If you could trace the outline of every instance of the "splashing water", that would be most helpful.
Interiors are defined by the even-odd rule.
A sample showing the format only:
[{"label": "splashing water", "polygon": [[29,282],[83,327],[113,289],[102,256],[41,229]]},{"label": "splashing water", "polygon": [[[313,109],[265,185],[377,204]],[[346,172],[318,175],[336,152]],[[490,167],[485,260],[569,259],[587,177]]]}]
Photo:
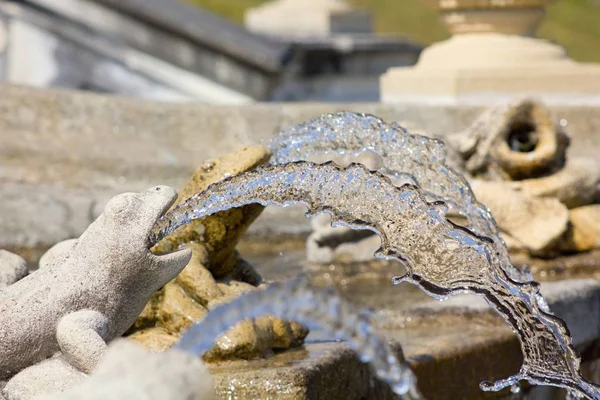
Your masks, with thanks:
[{"label": "splashing water", "polygon": [[563,322],[540,308],[536,299],[540,288],[533,282],[515,282],[506,274],[497,242],[472,232],[451,222],[446,218],[447,206],[442,202],[427,203],[425,196],[416,186],[408,184],[398,188],[384,175],[370,171],[360,164],[352,164],[344,169],[332,163],[318,164],[307,162],[295,162],[287,164],[262,167],[211,185],[207,190],[192,197],[159,219],[151,234],[150,241],[152,245],[181,225],[219,211],[252,203],[286,206],[298,203],[308,206],[307,217],[325,212],[332,216],[334,226],[341,225],[356,229],[370,229],[381,237],[382,245],[374,256],[381,258],[391,258],[400,261],[409,272],[398,280],[412,282],[432,296],[442,299],[458,293],[471,292],[483,296],[492,308],[502,316],[519,338],[523,355],[523,364],[518,374],[495,383],[485,382],[480,385],[483,390],[499,390],[525,380],[535,384],[550,384],[581,392],[593,399],[600,399],[600,392],[596,386],[582,378],[579,372],[580,361]]},{"label": "splashing water", "polygon": [[442,141],[424,136],[411,134],[404,128],[396,124],[389,124],[372,115],[348,112],[341,112],[333,114],[326,114],[280,132],[271,142],[270,146],[273,152],[272,163],[279,164],[305,160],[310,155],[334,153],[356,155],[369,150],[382,158],[383,166],[382,173],[408,180],[419,187],[429,197],[439,200],[443,200],[468,220],[470,229],[481,235],[494,236],[498,234],[499,230],[486,206],[478,203],[465,178],[447,165],[445,147]]},{"label": "splashing water", "polygon": [[[445,202],[456,212],[466,218],[468,228],[477,234],[491,238],[495,241],[503,259],[506,271],[513,280],[525,283],[534,279],[529,272],[516,269],[509,261],[508,250],[500,235],[500,231],[489,209],[484,205],[478,202],[465,177],[446,164],[446,149],[443,141],[420,135],[411,134],[406,129],[395,123],[389,124],[377,117],[368,114],[348,112],[340,112],[332,114],[326,114],[282,131],[272,140],[270,146],[273,152],[272,164],[278,164],[302,160],[311,155],[336,153],[341,154],[357,155],[366,151],[370,151],[379,156],[383,163],[382,173],[407,180],[418,186],[428,198]],[[541,307],[548,310],[543,301]]]},{"label": "splashing water", "polygon": [[306,325],[312,329],[320,328],[339,340],[344,339],[359,355],[361,362],[368,363],[380,379],[388,384],[394,393],[414,399],[421,397],[416,388],[416,377],[407,365],[399,361],[394,351],[384,338],[375,333],[369,312],[357,309],[340,298],[333,289],[315,289],[306,278],[297,278],[284,282],[271,284],[267,289],[254,291],[235,298],[232,302],[217,307],[209,312],[201,322],[191,327],[182,337],[176,348],[195,354],[202,354],[211,348],[215,339],[237,323],[243,320],[269,314],[285,319],[292,319]]},{"label": "splashing water", "polygon": [[[382,173],[410,181],[419,187],[429,199],[442,200],[467,220],[467,227],[476,234],[487,237],[494,241],[499,264],[509,280],[531,286],[533,277],[528,269],[519,269],[513,266],[510,260],[508,249],[502,238],[497,224],[488,208],[477,200],[466,178],[447,164],[445,145],[443,141],[420,135],[412,134],[396,123],[389,124],[377,117],[369,114],[348,112],[340,112],[321,116],[281,131],[271,142],[270,146],[273,152],[272,164],[278,164],[305,159],[311,155],[328,154],[332,153],[357,155],[366,151],[370,151],[379,156],[383,163]],[[490,119],[501,121],[504,119],[492,117],[504,114],[510,106],[503,105],[489,110],[475,122],[477,129]],[[549,315],[550,310],[540,293],[535,289],[529,299],[538,308]],[[562,343],[563,347],[571,347],[570,340]],[[562,332],[551,327],[560,337]],[[485,390],[497,388],[485,386]]]}]

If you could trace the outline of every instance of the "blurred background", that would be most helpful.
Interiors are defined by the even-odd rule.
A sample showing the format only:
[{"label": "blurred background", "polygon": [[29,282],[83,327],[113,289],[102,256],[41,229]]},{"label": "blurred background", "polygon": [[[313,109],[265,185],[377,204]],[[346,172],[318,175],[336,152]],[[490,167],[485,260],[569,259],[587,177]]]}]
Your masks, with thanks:
[{"label": "blurred background", "polygon": [[[38,87],[60,87],[172,101],[197,101],[213,104],[241,104],[259,101],[367,102],[380,100],[380,77],[390,68],[415,66],[422,50],[431,44],[448,39],[455,23],[495,7],[496,16],[506,12],[498,9],[515,7],[545,12],[545,17],[536,22],[533,32],[515,32],[546,39],[562,46],[574,61],[600,62],[600,0],[531,0],[499,1],[370,0],[187,0],[3,0],[0,4],[0,81]],[[465,17],[464,7],[480,8]],[[499,26],[487,26],[482,30],[497,31]],[[507,15],[517,21],[522,17]]]}]

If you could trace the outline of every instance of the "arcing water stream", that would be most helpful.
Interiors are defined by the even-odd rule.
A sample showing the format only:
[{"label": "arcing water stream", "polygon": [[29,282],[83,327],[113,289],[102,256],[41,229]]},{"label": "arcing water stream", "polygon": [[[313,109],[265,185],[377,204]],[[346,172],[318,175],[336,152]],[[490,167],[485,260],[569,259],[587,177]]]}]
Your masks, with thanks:
[{"label": "arcing water stream", "polygon": [[[432,296],[443,299],[458,293],[471,292],[483,296],[494,310],[499,313],[518,336],[523,354],[523,363],[518,375],[494,383],[486,382],[481,384],[483,390],[499,390],[523,379],[535,384],[548,384],[563,387],[600,400],[599,388],[581,377],[579,366],[580,361],[564,322],[551,314],[539,292],[538,284],[530,280],[529,274],[519,270],[510,263],[508,252],[490,212],[476,200],[465,178],[446,165],[443,142],[409,133],[399,126],[387,124],[375,117],[363,114],[341,113],[326,115],[293,128],[279,136],[273,143],[275,165],[262,167],[217,183],[189,199],[161,218],[155,227],[151,239],[152,245],[177,228],[193,220],[227,209],[253,203],[284,206],[300,203],[308,207],[308,217],[325,212],[331,215],[334,224],[373,231],[381,237],[382,246],[376,253],[376,257],[396,259],[405,265],[407,274],[395,280],[411,282]],[[288,162],[319,151],[356,152],[366,148],[381,155],[386,173],[408,177],[414,182],[398,188],[384,174],[370,171],[358,163],[342,168],[332,163]],[[468,219],[468,227],[457,226],[446,218],[449,205]],[[253,313],[243,314],[227,310],[235,315],[226,322],[252,317]],[[271,302],[274,297],[265,297],[260,304]],[[270,295],[265,291],[253,295],[257,297]],[[357,346],[358,353],[372,351]]]}]

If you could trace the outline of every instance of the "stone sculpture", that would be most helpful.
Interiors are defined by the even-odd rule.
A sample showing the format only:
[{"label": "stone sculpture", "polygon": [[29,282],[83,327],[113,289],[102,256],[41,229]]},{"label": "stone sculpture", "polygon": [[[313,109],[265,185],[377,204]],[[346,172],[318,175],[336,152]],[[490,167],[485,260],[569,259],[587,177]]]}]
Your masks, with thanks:
[{"label": "stone sculpture", "polygon": [[[155,350],[163,350],[172,346],[186,329],[199,320],[212,308],[242,294],[266,286],[261,277],[247,262],[240,257],[235,248],[241,236],[262,211],[264,207],[257,204],[250,204],[242,207],[230,209],[190,223],[181,227],[152,248],[152,252],[159,254],[183,247],[191,248],[193,255],[188,265],[177,278],[167,284],[153,296],[129,333],[131,339],[138,341]],[[206,355],[204,359],[250,358],[259,357],[275,349],[284,349],[300,344],[309,331],[300,324],[266,316],[243,322],[224,335]],[[196,193],[205,190],[210,184],[252,169],[267,162],[271,155],[268,149],[255,145],[207,162],[200,166],[190,179],[179,192],[177,203],[182,202]]]},{"label": "stone sculpture", "polygon": [[49,249],[41,256],[38,264],[40,269],[46,266],[51,264],[55,259],[68,251],[77,243],[77,239],[67,239],[56,244]]},{"label": "stone sculpture", "polygon": [[70,364],[62,354],[59,352],[52,357],[39,362],[31,367],[26,368],[12,377],[7,383],[2,391],[8,400],[27,400],[64,391],[69,389],[85,380],[88,376]]},{"label": "stone sculpture", "polygon": [[552,174],[563,168],[566,162],[566,152],[570,139],[562,126],[550,116],[549,111],[541,104],[529,99],[521,100],[488,109],[480,116],[464,131],[448,136],[447,141],[451,148],[459,153],[461,160],[461,165],[471,176],[488,180],[519,180],[536,178]]},{"label": "stone sculpture", "polygon": [[125,193],[111,199],[100,217],[90,225],[72,247],[39,270],[0,291],[0,380],[9,378],[20,371],[50,357],[60,351],[69,364],[78,370],[87,373],[91,371],[105,351],[107,342],[122,335],[134,322],[153,293],[179,274],[191,258],[191,251],[187,249],[159,256],[152,254],[148,249],[148,234],[156,221],[176,199],[176,192],[170,187],[159,186],[140,193]]},{"label": "stone sculpture", "polygon": [[36,397],[35,400],[78,400],[82,399],[93,400],[119,400],[123,399],[136,400],[188,400],[192,399],[211,400],[215,399],[215,393],[211,376],[208,370],[199,358],[182,351],[174,350],[158,353],[152,353],[141,345],[127,339],[119,339],[109,346],[104,357],[89,378],[77,385],[61,393]]},{"label": "stone sculpture", "polygon": [[[479,202],[487,205],[494,215],[503,237],[511,251],[534,257],[551,257],[559,254],[585,251],[600,247],[600,174],[600,166],[596,160],[566,155],[570,141],[563,125],[554,119],[543,105],[531,99],[520,99],[514,102],[488,109],[466,130],[441,138],[448,143],[447,162],[455,169],[465,174]],[[357,237],[346,228],[330,228],[325,217],[319,217],[313,224],[313,231],[307,241],[307,259],[316,263],[350,260],[355,261],[370,259],[372,251],[378,247],[378,239],[372,235]]]},{"label": "stone sculpture", "polygon": [[448,137],[447,142],[459,155],[459,167],[468,173],[473,190],[479,200],[488,206],[494,215],[505,239],[513,251],[523,252],[530,255],[547,257],[559,254],[591,250],[600,246],[600,205],[596,204],[600,199],[600,166],[596,160],[573,156],[567,157],[569,138],[563,126],[553,118],[543,105],[531,99],[521,99],[512,103],[491,109],[484,113],[466,130]]},{"label": "stone sculpture", "polygon": [[26,261],[18,255],[9,252],[5,250],[0,250],[0,290],[3,288],[15,283],[28,275],[29,270]]}]

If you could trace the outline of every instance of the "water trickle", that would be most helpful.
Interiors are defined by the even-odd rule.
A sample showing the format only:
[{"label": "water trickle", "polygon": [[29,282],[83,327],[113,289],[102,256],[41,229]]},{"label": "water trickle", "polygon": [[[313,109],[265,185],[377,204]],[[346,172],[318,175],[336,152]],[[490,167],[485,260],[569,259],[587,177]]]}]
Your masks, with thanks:
[{"label": "water trickle", "polygon": [[446,220],[446,209],[437,202],[429,203],[420,188],[410,184],[398,188],[386,177],[380,173],[370,171],[360,164],[352,164],[344,169],[332,163],[318,164],[307,162],[296,162],[286,164],[262,167],[211,185],[207,190],[192,197],[162,217],[152,231],[150,241],[152,245],[183,224],[219,211],[252,203],[285,206],[299,203],[308,206],[307,217],[325,212],[331,215],[334,223],[356,229],[370,229],[381,237],[382,246],[376,253],[376,257],[396,259],[405,265],[408,273],[401,279],[417,285],[432,296],[442,298],[467,291],[483,296],[493,309],[501,315],[519,338],[523,355],[523,365],[517,375],[494,383],[481,383],[482,390],[497,390],[514,385],[520,380],[527,380],[532,383],[556,385],[581,392],[594,399],[600,399],[600,392],[596,386],[582,378],[579,371],[580,360],[573,346],[564,322],[548,313],[538,304],[539,288],[535,282],[517,282],[509,277],[507,264],[499,247],[501,243],[480,235]]},{"label": "water trickle", "polygon": [[416,388],[416,378],[408,366],[398,360],[396,354],[384,338],[375,333],[370,317],[372,313],[364,310],[357,309],[339,297],[332,288],[321,289],[313,288],[307,278],[297,278],[292,280],[271,284],[267,289],[254,291],[241,296],[229,303],[217,307],[209,312],[203,320],[189,329],[182,337],[176,347],[193,354],[202,354],[210,349],[218,336],[224,333],[237,323],[247,319],[269,314],[285,319],[292,319],[304,324],[311,329],[320,329],[338,340],[346,340],[359,356],[361,361],[369,364],[379,378],[388,384],[393,392],[406,398],[416,399],[420,397]]}]

